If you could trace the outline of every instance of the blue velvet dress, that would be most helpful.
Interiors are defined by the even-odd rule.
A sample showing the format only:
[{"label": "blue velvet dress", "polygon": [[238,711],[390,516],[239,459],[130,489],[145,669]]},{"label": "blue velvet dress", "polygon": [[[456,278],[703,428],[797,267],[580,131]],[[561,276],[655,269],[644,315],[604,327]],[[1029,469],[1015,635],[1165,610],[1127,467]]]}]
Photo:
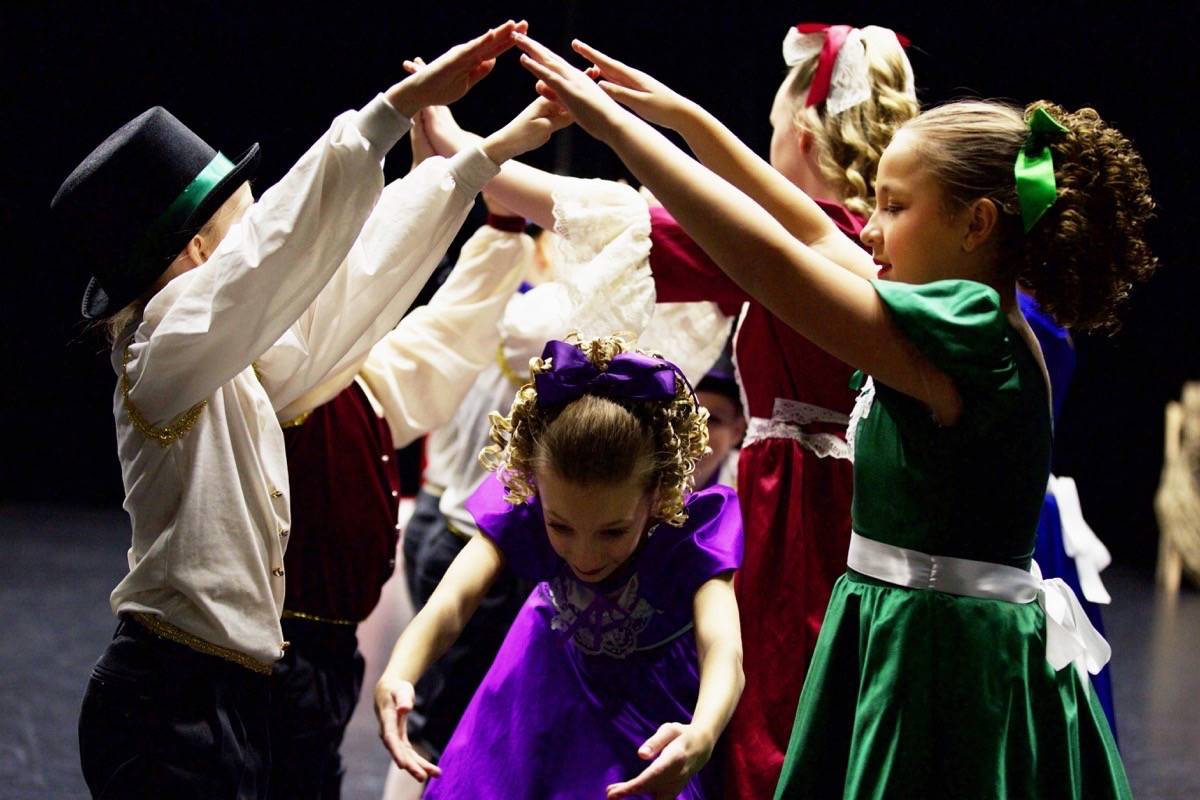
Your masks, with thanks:
[{"label": "blue velvet dress", "polygon": [[[1073,375],[1076,360],[1075,353],[1067,332],[1042,311],[1032,297],[1021,292],[1019,298],[1021,310],[1039,341],[1050,377],[1054,418],[1056,430],[1060,420],[1065,397]],[[1094,626],[1103,634],[1100,606],[1085,598],[1074,559],[1066,552],[1058,502],[1054,495],[1048,492],[1044,501],[1038,529],[1034,557],[1046,578],[1058,577],[1067,582],[1075,592]],[[1093,684],[1115,738],[1117,733],[1113,701],[1110,669],[1108,665],[1097,675],[1092,677]]]}]

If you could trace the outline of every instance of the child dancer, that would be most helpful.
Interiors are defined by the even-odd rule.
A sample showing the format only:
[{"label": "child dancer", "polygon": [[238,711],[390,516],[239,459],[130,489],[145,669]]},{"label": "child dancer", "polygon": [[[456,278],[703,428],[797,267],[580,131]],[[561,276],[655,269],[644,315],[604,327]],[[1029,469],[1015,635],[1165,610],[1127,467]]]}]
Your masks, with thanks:
[{"label": "child dancer", "polygon": [[279,621],[284,593],[283,552],[289,525],[289,499],[283,440],[275,412],[339,370],[361,340],[375,341],[408,302],[401,289],[461,223],[473,193],[497,170],[494,162],[526,150],[559,123],[550,106],[531,107],[480,150],[447,162],[436,159],[382,199],[381,160],[422,106],[456,100],[489,71],[516,25],[511,22],[443,55],[424,73],[397,84],[360,111],[343,114],[277,185],[255,204],[246,183],[259,159],[256,146],[235,162],[225,159],[161,107],[144,113],[109,137],[66,179],[51,205],[63,226],[69,257],[96,270],[82,302],[86,318],[118,317],[111,359],[119,381],[113,398],[119,451],[133,531],[128,574],[113,592],[112,605],[120,620],[114,640],[95,667],[80,714],[80,749],[84,775],[94,795],[110,797],[266,797],[268,673],[285,648]]},{"label": "child dancer", "polygon": [[[706,446],[705,416],[674,364],[627,349],[620,338],[608,337],[578,343],[551,341],[532,365],[534,381],[520,389],[509,417],[493,416],[493,445],[481,456],[498,477],[485,483],[468,504],[481,533],[464,548],[429,601],[401,637],[375,694],[382,735],[396,762],[420,780],[433,775],[427,798],[598,797],[607,788],[611,798],[650,792],[660,796],[712,797],[711,785],[700,772],[733,708],[742,685],[736,604],[730,582],[741,556],[741,522],[734,495],[722,486],[690,495],[690,474]],[[405,735],[405,715],[411,707],[412,683],[459,631],[498,571],[505,566],[539,584],[522,610],[436,768],[415,753]]]},{"label": "child dancer", "polygon": [[873,376],[852,421],[856,443],[854,523],[846,574],[836,584],[802,696],[777,797],[1129,797],[1129,787],[1109,729],[1086,674],[1098,672],[1110,653],[1065,583],[1041,580],[1028,570],[1050,461],[1050,396],[1036,341],[1017,310],[1016,281],[1028,284],[1060,323],[1085,330],[1112,325],[1114,305],[1155,267],[1141,234],[1153,207],[1142,161],[1126,139],[1089,109],[1071,113],[1045,102],[1022,111],[993,103],[956,103],[925,113],[901,129],[879,162],[877,209],[862,234],[889,280],[864,280],[872,265],[806,196],[795,194],[799,242],[762,208],[688,158],[579,71],[531,39],[518,35],[525,65],[539,78],[539,90],[566,106],[584,128],[609,144],[731,276],[798,330]]},{"label": "child dancer", "polygon": [[[1084,520],[1075,483],[1071,478],[1051,475],[1039,522],[1034,558],[1045,578],[1062,578],[1080,598],[1084,610],[1098,631],[1104,633],[1100,606],[1112,601],[1099,575],[1111,560],[1108,550]],[[1018,298],[1021,311],[1039,342],[1050,380],[1052,391],[1054,428],[1058,431],[1065,399],[1075,366],[1075,352],[1069,333],[1040,308],[1034,298],[1026,292],[1020,292]],[[1117,734],[1113,701],[1110,668],[1106,667],[1091,679],[1115,738]]]},{"label": "child dancer", "polygon": [[[405,569],[415,610],[421,610],[456,556],[479,531],[465,503],[489,475],[478,462],[479,451],[490,443],[489,413],[497,409],[507,412],[515,391],[528,382],[528,363],[539,355],[547,340],[566,336],[573,329],[594,332],[621,330],[637,336],[647,327],[654,312],[654,290],[647,264],[650,242],[645,205],[631,187],[613,185],[589,217],[604,224],[580,228],[566,245],[567,254],[587,252],[586,260],[550,256],[555,264],[542,264],[553,246],[540,250],[525,232],[525,221],[485,194],[489,220],[516,248],[528,274],[547,277],[509,299],[501,321],[492,327],[491,363],[481,371],[449,424],[431,434],[427,442],[425,484],[405,533]],[[421,675],[407,727],[409,738],[436,764],[467,705],[489,667],[512,622],[533,586],[507,570],[499,575],[454,644]]]},{"label": "child dancer", "polygon": [[[288,579],[282,621],[283,635],[292,644],[274,669],[271,696],[272,797],[291,799],[339,797],[342,772],[339,750],[347,724],[359,700],[364,664],[357,645],[357,625],[371,613],[395,567],[400,478],[393,452],[423,434],[446,423],[493,352],[496,324],[521,276],[524,252],[517,235],[484,225],[463,246],[454,269],[429,301],[409,314],[361,360],[282,411],[291,497],[292,524],[284,564]],[[414,169],[430,155],[417,122],[412,131]]]},{"label": "child dancer", "polygon": [[[779,709],[795,707],[834,582],[844,572],[849,541],[852,486],[851,452],[843,438],[854,398],[849,386],[851,367],[805,338],[734,282],[704,253],[664,208],[651,208],[651,262],[659,300],[712,300],[734,315],[748,302],[737,326],[735,353],[738,378],[745,394],[749,430],[738,462],[738,489],[746,530],[746,555],[736,583],[745,652],[746,688],[727,733],[727,796],[755,800],[769,795],[779,777],[792,723]],[[737,161],[772,183],[794,184],[811,196],[844,234],[856,238],[870,212],[877,160],[898,126],[918,113],[911,67],[896,33],[881,27],[816,26],[802,24],[788,30],[782,48],[789,72],[776,92],[770,116],[773,131],[769,164],[762,161],[698,106],[641,72],[601,59],[613,93],[653,121],[680,131],[701,161],[742,186],[783,221],[791,215],[788,199],[777,200],[729,174],[727,147],[735,144]],[[544,226],[553,222],[554,195],[562,191],[564,180],[510,161],[487,190]],[[440,153],[451,154],[476,141],[458,131],[451,117],[440,110],[427,116],[431,142]]]},{"label": "child dancer", "polygon": [[[641,346],[668,354],[686,376],[700,377],[717,356],[730,322],[712,303],[656,304],[648,263],[651,225],[646,203],[631,187],[611,182],[562,179],[555,226],[563,235],[544,232],[536,248],[524,231],[524,221],[485,192],[490,224],[515,231],[506,235],[520,242],[530,272],[544,279],[511,299],[502,321],[492,363],[483,370],[450,424],[430,435],[427,445],[426,483],[405,532],[405,571],[416,610],[426,603],[454,558],[479,530],[465,503],[488,475],[478,462],[479,451],[489,443],[491,410],[507,411],[515,391],[528,381],[528,362],[539,355],[547,340],[564,337],[573,330],[586,337],[618,330],[638,337]],[[505,571],[494,583],[456,642],[422,674],[406,727],[410,740],[435,764],[533,585]],[[447,128],[445,123],[431,124],[432,117],[452,117],[445,106],[422,111],[422,130]],[[394,768],[389,776],[389,786],[400,777]]]}]

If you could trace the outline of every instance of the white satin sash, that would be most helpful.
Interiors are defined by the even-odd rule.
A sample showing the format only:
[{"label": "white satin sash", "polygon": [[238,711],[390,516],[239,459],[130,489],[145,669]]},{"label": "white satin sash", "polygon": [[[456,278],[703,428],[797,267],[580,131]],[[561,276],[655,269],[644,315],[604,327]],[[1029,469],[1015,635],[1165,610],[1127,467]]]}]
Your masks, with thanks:
[{"label": "white satin sash", "polygon": [[1081,680],[1087,682],[1087,673],[1098,674],[1111,657],[1111,647],[1091,623],[1071,587],[1059,578],[1044,580],[1035,561],[1027,571],[1001,564],[930,554],[886,544],[852,532],[847,564],[851,569],[882,581],[914,589],[938,591],[957,595],[1019,603],[1038,602],[1046,615],[1046,658],[1056,672],[1073,663]]},{"label": "white satin sash", "polygon": [[1087,601],[1099,604],[1111,604],[1111,598],[1099,575],[1111,562],[1111,556],[1107,548],[1084,519],[1076,485],[1072,478],[1050,475],[1048,491],[1055,498],[1060,516],[1064,548],[1068,556],[1074,560],[1082,592]]}]

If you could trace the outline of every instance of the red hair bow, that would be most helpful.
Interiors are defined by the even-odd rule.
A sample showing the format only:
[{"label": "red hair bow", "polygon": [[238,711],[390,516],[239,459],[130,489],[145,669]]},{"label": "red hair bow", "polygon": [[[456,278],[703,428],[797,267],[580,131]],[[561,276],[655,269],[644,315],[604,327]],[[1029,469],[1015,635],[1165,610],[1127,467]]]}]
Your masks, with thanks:
[{"label": "red hair bow", "polygon": [[[824,43],[819,55],[819,61],[810,86],[806,102],[806,106],[815,106],[825,101],[829,93],[836,59],[849,34],[856,29],[851,25],[816,23],[800,23],[794,26],[797,33],[804,35],[825,33]],[[897,39],[903,47],[907,48],[911,41],[905,36],[896,32]]]}]

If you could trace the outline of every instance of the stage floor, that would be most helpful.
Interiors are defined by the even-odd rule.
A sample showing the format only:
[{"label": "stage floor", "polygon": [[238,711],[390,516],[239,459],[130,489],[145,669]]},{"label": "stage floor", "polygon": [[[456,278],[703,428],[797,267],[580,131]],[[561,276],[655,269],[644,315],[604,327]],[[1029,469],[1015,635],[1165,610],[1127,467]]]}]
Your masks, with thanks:
[{"label": "stage floor", "polygon": [[[0,654],[0,800],[65,800],[88,797],[78,766],[76,723],[79,703],[91,666],[111,637],[115,622],[108,605],[108,594],[124,572],[129,527],[124,512],[29,506],[0,507],[0,608],[8,611],[6,638]],[[1121,749],[1136,797],[1140,800],[1192,800],[1200,796],[1200,614],[1200,593],[1186,590],[1173,605],[1157,596],[1150,576],[1114,566],[1104,576],[1115,601],[1104,617],[1114,652],[1112,664]],[[392,580],[376,613],[360,630],[360,642],[368,663],[363,695],[342,749],[348,773],[342,796],[347,800],[376,800],[382,796],[389,759],[378,741],[370,699],[375,678],[411,608],[400,582]],[[413,794],[402,790],[391,797]]]}]

